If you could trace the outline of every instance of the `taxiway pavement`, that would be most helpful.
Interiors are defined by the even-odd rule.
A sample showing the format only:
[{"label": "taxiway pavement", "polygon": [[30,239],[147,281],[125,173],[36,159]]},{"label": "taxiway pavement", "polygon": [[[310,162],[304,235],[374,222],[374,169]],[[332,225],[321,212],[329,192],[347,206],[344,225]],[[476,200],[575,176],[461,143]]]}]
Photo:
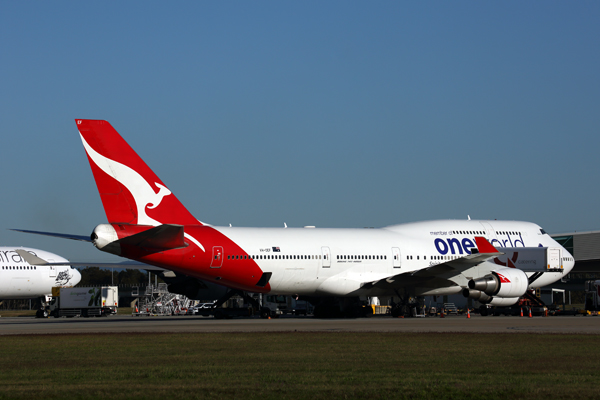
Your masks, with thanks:
[{"label": "taxiway pavement", "polygon": [[149,317],[114,316],[103,318],[58,318],[38,319],[31,317],[0,318],[0,335],[47,334],[131,333],[191,333],[214,332],[397,332],[516,333],[525,332],[529,333],[600,334],[600,317],[587,316],[523,317],[483,317],[475,315],[468,319],[464,316],[454,316],[443,318],[403,318],[380,317],[353,319],[317,319],[312,317],[265,319],[256,318],[217,320],[212,318],[191,316]]}]

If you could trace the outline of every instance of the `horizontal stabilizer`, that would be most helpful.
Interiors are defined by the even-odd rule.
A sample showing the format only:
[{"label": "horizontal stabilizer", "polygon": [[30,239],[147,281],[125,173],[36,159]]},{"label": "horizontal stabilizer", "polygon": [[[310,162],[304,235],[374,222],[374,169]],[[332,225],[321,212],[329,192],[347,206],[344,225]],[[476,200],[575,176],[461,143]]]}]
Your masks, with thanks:
[{"label": "horizontal stabilizer", "polygon": [[67,239],[91,242],[91,240],[90,236],[85,236],[68,234],[64,234],[48,232],[36,231],[17,229],[11,229],[9,230],[16,231],[26,233],[36,234],[49,236]]},{"label": "horizontal stabilizer", "polygon": [[121,247],[128,246],[140,248],[149,251],[162,251],[186,247],[187,245],[184,240],[184,227],[181,225],[164,224],[145,231],[117,240],[115,243],[121,246]]}]

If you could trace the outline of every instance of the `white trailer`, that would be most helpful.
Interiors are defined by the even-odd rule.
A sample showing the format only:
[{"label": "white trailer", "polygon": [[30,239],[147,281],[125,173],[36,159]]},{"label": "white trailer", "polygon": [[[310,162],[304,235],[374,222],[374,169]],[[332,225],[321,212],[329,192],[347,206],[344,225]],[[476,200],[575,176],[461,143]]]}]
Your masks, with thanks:
[{"label": "white trailer", "polygon": [[495,263],[507,267],[514,267],[525,272],[552,272],[563,271],[563,267],[560,248],[539,247],[537,248],[507,247],[497,249],[504,254],[497,257]]},{"label": "white trailer", "polygon": [[83,317],[102,316],[107,316],[116,313],[118,306],[118,286],[107,286],[105,287],[58,288],[53,288],[52,299],[49,306],[49,314],[57,318],[62,316],[71,317],[79,316]]}]

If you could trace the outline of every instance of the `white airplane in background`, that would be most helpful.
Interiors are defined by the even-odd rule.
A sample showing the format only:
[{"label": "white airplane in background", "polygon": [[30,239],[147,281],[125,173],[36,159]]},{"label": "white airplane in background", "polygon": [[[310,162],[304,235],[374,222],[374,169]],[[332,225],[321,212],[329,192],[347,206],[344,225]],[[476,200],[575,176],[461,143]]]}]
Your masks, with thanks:
[{"label": "white airplane in background", "polygon": [[[336,314],[355,315],[360,308],[360,299],[369,296],[397,296],[405,306],[407,298],[415,296],[463,294],[484,304],[512,305],[531,288],[544,286],[563,278],[574,266],[573,256],[533,222],[478,220],[441,220],[394,225],[378,229],[266,228],[215,227],[201,222],[192,215],[107,121],[78,119],[76,122],[109,223],[96,226],[89,240],[100,250],[170,270],[178,275],[220,284],[240,292],[266,293],[303,296],[315,304],[315,315],[323,316]],[[25,231],[65,237],[70,235]]]},{"label": "white airplane in background", "polygon": [[20,255],[25,254],[43,258],[50,263],[69,263],[66,259],[57,255],[43,250],[21,247],[0,247],[0,299],[4,300],[15,299],[42,298],[42,303],[46,302],[46,296],[50,296],[53,287],[69,287],[74,286],[80,282],[81,278],[80,272],[69,265],[32,265]]}]

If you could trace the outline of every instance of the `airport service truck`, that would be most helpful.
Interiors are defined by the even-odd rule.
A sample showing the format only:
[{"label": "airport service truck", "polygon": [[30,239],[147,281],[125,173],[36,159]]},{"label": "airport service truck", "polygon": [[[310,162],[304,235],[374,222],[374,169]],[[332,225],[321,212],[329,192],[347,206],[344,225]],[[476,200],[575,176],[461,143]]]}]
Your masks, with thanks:
[{"label": "airport service truck", "polygon": [[116,313],[118,306],[118,286],[105,286],[103,287],[58,288],[53,288],[52,297],[49,307],[49,314],[57,318],[62,316],[71,317],[79,316],[83,317],[102,316],[107,316]]},{"label": "airport service truck", "polygon": [[306,315],[313,312],[313,308],[308,301],[302,300],[297,300],[294,296],[272,295],[263,295],[261,315],[262,317],[277,316],[285,314]]}]

